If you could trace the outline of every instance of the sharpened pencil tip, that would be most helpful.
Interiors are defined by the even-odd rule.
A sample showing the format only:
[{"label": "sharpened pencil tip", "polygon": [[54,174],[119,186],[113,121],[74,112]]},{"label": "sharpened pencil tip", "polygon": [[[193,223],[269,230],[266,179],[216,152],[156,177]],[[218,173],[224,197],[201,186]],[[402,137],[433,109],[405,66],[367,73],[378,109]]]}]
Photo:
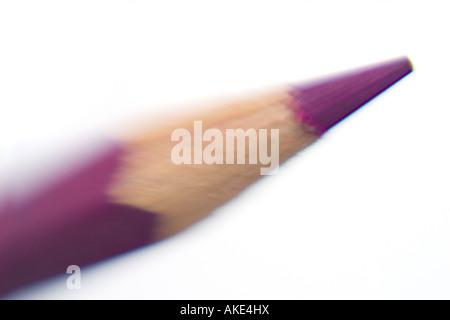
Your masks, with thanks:
[{"label": "sharpened pencil tip", "polygon": [[294,107],[300,121],[305,122],[315,128],[319,134],[322,134],[339,122],[408,74],[413,70],[412,63],[408,57],[401,57],[396,59],[363,68],[347,73],[322,80],[306,85],[294,87],[291,92],[293,99]]}]

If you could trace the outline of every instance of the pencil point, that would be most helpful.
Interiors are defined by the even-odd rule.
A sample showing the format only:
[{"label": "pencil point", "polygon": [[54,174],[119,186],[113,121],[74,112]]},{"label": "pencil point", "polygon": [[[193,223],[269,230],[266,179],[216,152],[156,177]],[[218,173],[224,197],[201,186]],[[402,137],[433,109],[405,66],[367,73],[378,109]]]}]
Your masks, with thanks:
[{"label": "pencil point", "polygon": [[408,74],[412,71],[412,64],[408,57],[403,57],[397,59],[359,69],[354,71],[310,84],[295,87],[291,92],[294,100],[294,108],[298,115],[300,121],[305,122],[314,127],[321,135],[325,132],[339,122],[362,106]]}]

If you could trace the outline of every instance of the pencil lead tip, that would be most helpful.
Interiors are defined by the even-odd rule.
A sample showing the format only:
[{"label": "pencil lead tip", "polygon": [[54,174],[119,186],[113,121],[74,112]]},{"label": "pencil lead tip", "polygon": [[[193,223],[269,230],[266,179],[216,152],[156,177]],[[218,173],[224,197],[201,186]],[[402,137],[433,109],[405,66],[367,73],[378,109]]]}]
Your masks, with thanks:
[{"label": "pencil lead tip", "polygon": [[408,74],[413,70],[413,66],[409,58],[406,56],[360,69],[305,85],[294,87],[291,92],[293,99],[294,108],[298,116],[300,121],[307,123],[316,129],[318,133],[322,134],[332,127]]}]

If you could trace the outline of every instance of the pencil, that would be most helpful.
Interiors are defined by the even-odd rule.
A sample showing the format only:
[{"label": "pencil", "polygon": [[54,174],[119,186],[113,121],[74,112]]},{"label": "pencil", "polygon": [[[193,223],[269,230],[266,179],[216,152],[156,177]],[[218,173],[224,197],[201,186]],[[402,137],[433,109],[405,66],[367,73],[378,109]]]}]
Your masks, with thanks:
[{"label": "pencil", "polygon": [[18,288],[55,275],[64,273],[69,265],[84,266],[153,243],[177,233],[204,217],[265,175],[276,173],[280,164],[314,142],[336,124],[413,70],[408,57],[402,57],[300,85],[285,86],[254,96],[168,122],[122,140],[107,141],[96,156],[58,179],[23,203],[0,202],[0,295],[7,294]]}]

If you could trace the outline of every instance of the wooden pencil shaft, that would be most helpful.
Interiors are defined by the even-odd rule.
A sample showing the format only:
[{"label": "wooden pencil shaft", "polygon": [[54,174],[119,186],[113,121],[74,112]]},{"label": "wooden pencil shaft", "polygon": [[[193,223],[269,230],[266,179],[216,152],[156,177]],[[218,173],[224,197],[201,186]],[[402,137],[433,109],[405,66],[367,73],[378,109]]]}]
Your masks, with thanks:
[{"label": "wooden pencil shaft", "polygon": [[[176,164],[172,161],[171,152],[177,142],[170,142],[171,133],[180,128],[188,130],[193,137],[196,133],[193,122],[200,120],[205,130],[212,128],[219,130],[225,138],[229,129],[256,129],[279,130],[279,143],[276,147],[279,151],[279,161],[282,162],[317,139],[317,134],[310,126],[297,122],[295,113],[290,106],[290,96],[284,89],[256,98],[230,104],[221,108],[216,108],[208,115],[197,114],[173,123],[155,132],[152,131],[127,144],[123,162],[108,193],[113,201],[157,213],[158,228],[156,238],[161,239],[179,231],[208,214],[215,208],[236,195],[250,184],[261,178],[261,163],[249,164],[251,158],[258,159],[259,155],[249,154],[250,148],[246,147],[245,164]],[[237,159],[239,150],[236,146],[232,149],[227,148],[224,141],[224,159]],[[267,149],[272,150],[271,140],[267,139]]]},{"label": "wooden pencil shaft", "polygon": [[83,165],[46,188],[24,203],[0,202],[0,295],[19,287],[62,272],[69,265],[84,266],[165,238],[178,232],[205,216],[259,179],[269,170],[317,140],[320,135],[413,70],[408,57],[397,59],[304,86],[295,86],[277,89],[265,94],[258,95],[214,109],[169,121],[138,136],[124,138],[109,144],[97,158]]}]

